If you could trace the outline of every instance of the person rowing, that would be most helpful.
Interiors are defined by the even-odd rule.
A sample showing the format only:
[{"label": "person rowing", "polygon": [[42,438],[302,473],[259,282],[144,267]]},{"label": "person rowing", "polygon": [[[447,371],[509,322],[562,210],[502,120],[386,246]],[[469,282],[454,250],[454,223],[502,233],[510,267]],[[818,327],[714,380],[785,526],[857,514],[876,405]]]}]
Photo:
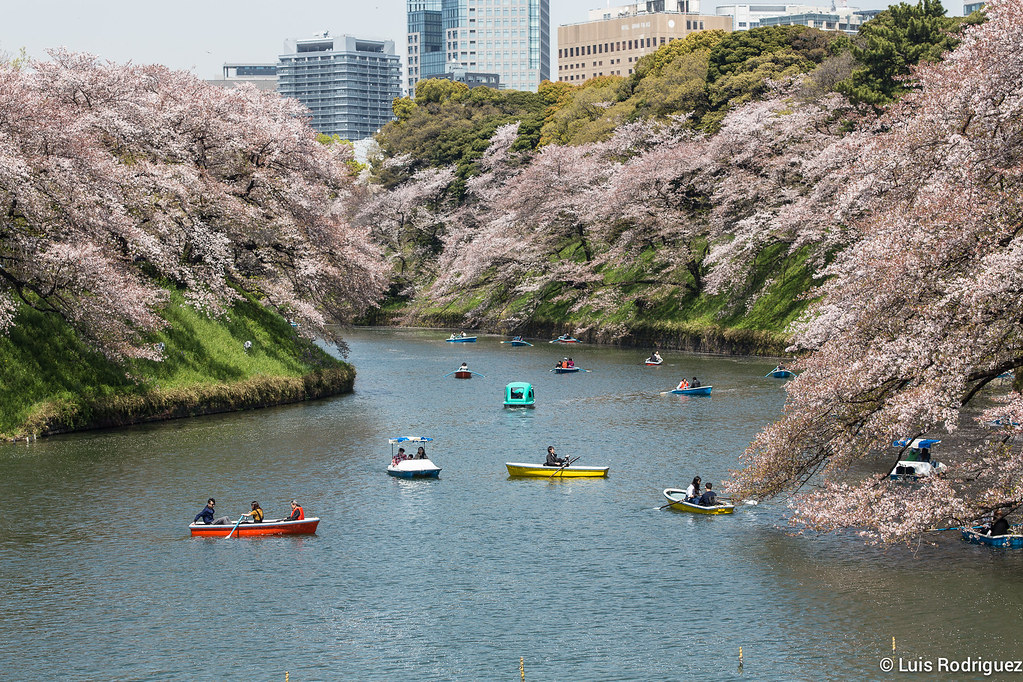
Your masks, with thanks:
[{"label": "person rowing", "polygon": [[548,446],[545,464],[545,466],[558,467],[562,467],[567,466],[568,462],[566,458],[559,457],[555,452],[554,446]]}]

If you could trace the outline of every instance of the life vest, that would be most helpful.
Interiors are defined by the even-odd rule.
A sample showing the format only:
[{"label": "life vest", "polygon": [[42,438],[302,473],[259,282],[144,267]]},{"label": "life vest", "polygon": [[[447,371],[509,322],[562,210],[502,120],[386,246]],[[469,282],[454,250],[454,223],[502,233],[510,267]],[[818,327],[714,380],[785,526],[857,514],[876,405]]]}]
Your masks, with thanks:
[{"label": "life vest", "polygon": [[299,506],[295,509],[298,515],[296,520],[304,520],[304,512],[303,507]]}]

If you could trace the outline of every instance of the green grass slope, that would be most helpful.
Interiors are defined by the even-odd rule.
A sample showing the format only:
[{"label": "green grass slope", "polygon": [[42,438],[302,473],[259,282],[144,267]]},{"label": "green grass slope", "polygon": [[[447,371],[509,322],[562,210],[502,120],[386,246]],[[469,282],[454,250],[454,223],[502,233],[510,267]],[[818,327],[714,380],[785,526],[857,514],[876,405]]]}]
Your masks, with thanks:
[{"label": "green grass slope", "polygon": [[399,320],[406,323],[458,327],[471,326],[474,320],[481,329],[539,335],[556,332],[584,330],[585,340],[713,352],[779,355],[789,343],[788,327],[805,309],[808,302],[803,295],[818,283],[804,253],[789,254],[785,245],[768,246],[759,256],[745,290],[712,295],[700,290],[685,267],[658,268],[651,249],[628,264],[600,269],[601,281],[577,290],[559,282],[518,297],[500,286],[484,284],[466,290],[459,298],[442,304],[422,298],[410,304],[394,302],[382,307],[376,321]]},{"label": "green grass slope", "polygon": [[[88,348],[71,328],[58,318],[24,307],[15,326],[0,338],[0,437],[8,438],[264,406],[298,401],[351,390],[355,372],[351,366],[333,358],[312,343],[297,336],[294,329],[279,316],[248,299],[237,304],[224,319],[212,319],[185,305],[180,295],[174,292],[163,316],[170,325],[152,336],[151,343],[165,343],[164,362],[134,360],[116,364]],[[243,347],[246,340],[253,343],[248,351]]]}]

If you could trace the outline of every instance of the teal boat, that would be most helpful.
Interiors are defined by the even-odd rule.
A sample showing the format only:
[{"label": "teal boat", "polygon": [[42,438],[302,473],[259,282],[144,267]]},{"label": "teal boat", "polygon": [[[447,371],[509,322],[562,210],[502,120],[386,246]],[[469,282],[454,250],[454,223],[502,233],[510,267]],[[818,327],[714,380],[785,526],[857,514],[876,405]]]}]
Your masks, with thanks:
[{"label": "teal boat", "polygon": [[535,395],[533,387],[530,383],[522,382],[513,382],[506,385],[504,407],[526,407],[531,408],[535,407]]}]

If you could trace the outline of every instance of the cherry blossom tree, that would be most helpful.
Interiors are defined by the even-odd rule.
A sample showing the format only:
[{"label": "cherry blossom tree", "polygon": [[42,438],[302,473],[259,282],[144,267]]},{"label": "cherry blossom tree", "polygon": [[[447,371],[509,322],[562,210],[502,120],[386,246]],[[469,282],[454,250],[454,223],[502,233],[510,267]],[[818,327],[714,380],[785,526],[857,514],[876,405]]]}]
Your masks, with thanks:
[{"label": "cherry blossom tree", "polygon": [[[1023,1],[997,0],[987,6],[989,22],[965,31],[962,44],[941,63],[924,65],[914,72],[921,89],[890,108],[881,121],[885,131],[857,140],[857,193],[867,210],[849,225],[854,239],[823,272],[829,278],[798,329],[795,347],[807,352],[799,378],[791,383],[784,417],[761,433],[747,451],[745,468],[737,472],[731,488],[743,496],[775,495],[809,487],[792,501],[794,520],[818,531],[853,527],[885,543],[906,539],[949,519],[969,524],[994,509],[1012,510],[1023,504],[1023,453],[1019,440],[1023,401],[1018,382],[1010,389],[994,389],[994,378],[1023,365],[1023,84]],[[880,462],[874,452],[891,449],[892,439],[943,432],[956,444],[947,473],[912,486],[887,481],[893,457]],[[873,467],[878,473],[864,477],[850,472]],[[1002,426],[987,425],[998,416]]]},{"label": "cherry blossom tree", "polygon": [[0,330],[16,322],[16,305],[27,305],[61,315],[108,356],[158,357],[158,353],[142,342],[146,332],[162,325],[157,312],[166,299],[164,284],[181,288],[188,303],[217,316],[246,291],[301,324],[303,332],[335,338],[332,324],[345,321],[376,302],[385,282],[383,263],[365,228],[354,227],[346,218],[355,183],[347,167],[352,153],[347,145],[318,145],[300,104],[249,88],[218,89],[188,74],[159,67],[102,63],[90,55],[58,51],[24,69],[0,66]]}]

